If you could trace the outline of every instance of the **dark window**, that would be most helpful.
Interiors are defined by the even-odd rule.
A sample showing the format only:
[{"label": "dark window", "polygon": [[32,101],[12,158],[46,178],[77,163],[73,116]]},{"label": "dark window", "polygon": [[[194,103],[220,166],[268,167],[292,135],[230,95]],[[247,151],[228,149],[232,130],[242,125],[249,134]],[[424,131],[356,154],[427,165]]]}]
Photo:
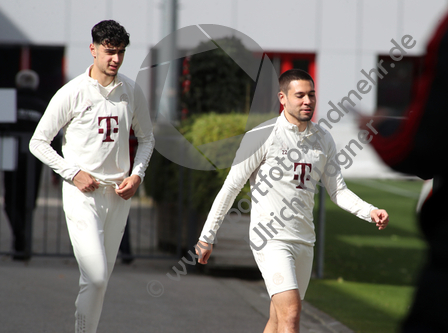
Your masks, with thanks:
[{"label": "dark window", "polygon": [[303,70],[307,72],[311,71],[309,70],[310,60],[306,59],[294,59],[293,58],[292,63],[294,69],[299,69]]},{"label": "dark window", "polygon": [[8,46],[2,45],[0,48],[0,63],[2,66],[0,78],[0,88],[11,88],[15,87],[15,76],[20,69],[21,50],[21,46]]},{"label": "dark window", "polygon": [[44,100],[49,101],[58,89],[64,84],[63,69],[64,47],[58,47],[34,46],[30,48],[30,68],[34,70],[39,74],[40,82],[39,92]]},{"label": "dark window", "polygon": [[42,99],[48,102],[54,94],[64,83],[63,63],[64,53],[64,47],[48,46],[32,46],[10,45],[0,45],[0,62],[2,65],[2,72],[0,76],[0,88],[15,88],[15,76],[21,69],[24,64],[21,64],[22,54],[25,48],[29,49],[29,62],[26,66],[38,73],[40,83],[38,89],[38,93]]},{"label": "dark window", "polygon": [[[379,61],[383,60],[382,66],[387,69],[388,73],[381,79],[378,80],[377,101],[377,108],[390,108],[390,115],[395,116],[401,116],[403,114],[410,104],[416,78],[421,74],[423,66],[423,57],[411,56],[404,57],[399,61],[394,61],[388,56],[379,56]],[[395,64],[395,68],[391,68],[391,63]]]}]

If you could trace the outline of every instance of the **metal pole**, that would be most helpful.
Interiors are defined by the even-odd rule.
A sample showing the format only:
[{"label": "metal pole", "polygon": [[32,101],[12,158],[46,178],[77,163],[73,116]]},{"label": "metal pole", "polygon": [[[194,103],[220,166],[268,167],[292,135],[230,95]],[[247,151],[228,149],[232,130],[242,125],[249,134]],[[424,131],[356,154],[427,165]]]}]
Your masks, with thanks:
[{"label": "metal pole", "polygon": [[324,255],[325,233],[325,190],[321,187],[319,190],[319,202],[318,221],[317,244],[317,258],[316,262],[317,266],[317,278],[322,280],[324,273]]},{"label": "metal pole", "polygon": [[[162,114],[166,120],[172,123],[178,120],[177,110],[178,86],[178,76],[177,55],[177,41],[176,36],[173,32],[177,30],[177,9],[178,5],[177,0],[166,0],[163,2],[162,25],[162,38],[170,36],[164,48],[158,50],[158,63],[164,62],[171,58],[169,71],[165,82],[163,81],[165,78],[159,77],[157,87],[164,92],[161,97],[158,112]],[[183,200],[184,168],[179,164],[178,169],[179,175],[178,192],[177,240],[176,253],[179,258],[182,254],[183,228]],[[185,151],[181,150],[179,154],[183,155]]]},{"label": "metal pole", "polygon": [[28,182],[28,188],[26,194],[25,208],[26,212],[25,217],[25,240],[26,244],[25,249],[25,255],[32,255],[32,233],[33,229],[32,224],[34,205],[35,199],[34,197],[36,180],[36,173],[35,169],[36,161],[35,157],[29,152],[28,147],[28,143],[31,138],[31,134],[26,135],[22,136],[20,144],[25,146],[20,148],[26,149],[27,153],[27,175],[25,176]]},{"label": "metal pole", "polygon": [[[184,231],[183,224],[183,204],[184,182],[184,167],[180,165],[178,165],[179,178],[178,187],[178,215],[177,232],[178,230],[177,239],[177,245],[176,254],[179,259],[182,255],[183,240],[184,236],[183,229]],[[181,148],[180,154],[183,155],[183,151]]]},{"label": "metal pole", "polygon": [[[158,88],[165,91],[160,100],[159,112],[163,114],[167,120],[172,122],[178,120],[177,109],[178,64],[178,60],[172,60],[166,80],[166,82],[162,82],[165,78],[159,78]],[[177,42],[176,35],[171,33],[176,32],[177,26],[177,0],[167,0],[163,2],[162,27],[162,39],[171,34],[169,39],[169,43],[165,43],[166,47],[159,50],[159,54],[162,62],[165,59],[177,59],[173,56],[177,53]]]}]

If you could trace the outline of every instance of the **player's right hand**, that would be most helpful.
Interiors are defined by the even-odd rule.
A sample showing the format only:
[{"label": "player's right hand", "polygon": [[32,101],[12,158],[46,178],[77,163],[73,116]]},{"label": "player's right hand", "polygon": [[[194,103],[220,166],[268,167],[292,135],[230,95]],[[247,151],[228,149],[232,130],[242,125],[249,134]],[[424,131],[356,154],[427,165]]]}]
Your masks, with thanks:
[{"label": "player's right hand", "polygon": [[213,244],[210,244],[199,240],[195,247],[196,254],[198,255],[198,262],[201,264],[207,264],[209,258],[212,252],[213,248]]},{"label": "player's right hand", "polygon": [[82,192],[92,192],[99,188],[99,183],[93,176],[88,173],[81,170],[74,176],[73,181],[74,185]]}]

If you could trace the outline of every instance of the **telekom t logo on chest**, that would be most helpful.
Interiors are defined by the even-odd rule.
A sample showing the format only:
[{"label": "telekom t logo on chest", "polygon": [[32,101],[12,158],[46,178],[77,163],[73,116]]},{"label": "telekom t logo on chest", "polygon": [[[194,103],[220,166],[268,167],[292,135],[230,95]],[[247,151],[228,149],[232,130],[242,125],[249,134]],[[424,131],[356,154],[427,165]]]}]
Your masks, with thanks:
[{"label": "telekom t logo on chest", "polygon": [[[294,175],[294,180],[299,180],[299,175],[300,177],[300,183],[296,188],[302,189],[306,189],[305,182],[305,180],[308,181],[310,180],[310,176],[307,172],[306,168],[310,169],[307,171],[311,173],[312,165],[308,163],[294,163],[294,171],[298,171],[300,173]],[[299,170],[297,170],[298,166],[300,166]]]},{"label": "telekom t logo on chest", "polygon": [[102,124],[103,120],[105,120],[106,128],[106,136],[103,142],[114,142],[111,137],[111,133],[118,133],[118,127],[116,127],[112,128],[112,119],[113,121],[114,119],[115,123],[114,125],[118,125],[118,116],[109,116],[105,117],[98,117],[99,133],[99,134],[103,134],[104,133],[104,129]]}]

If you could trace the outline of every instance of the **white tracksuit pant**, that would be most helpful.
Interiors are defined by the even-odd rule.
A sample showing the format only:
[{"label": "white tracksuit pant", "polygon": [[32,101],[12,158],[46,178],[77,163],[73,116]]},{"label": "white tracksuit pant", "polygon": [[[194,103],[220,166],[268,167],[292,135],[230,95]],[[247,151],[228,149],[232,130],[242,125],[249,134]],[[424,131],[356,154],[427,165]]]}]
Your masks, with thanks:
[{"label": "white tracksuit pant", "polygon": [[113,186],[101,186],[93,192],[84,193],[65,181],[63,187],[63,205],[66,216],[68,229],[75,256],[80,270],[80,290],[76,302],[76,325],[76,333],[95,333],[100,319],[106,287],[114,266],[130,208],[131,200],[124,200],[115,193]]}]

